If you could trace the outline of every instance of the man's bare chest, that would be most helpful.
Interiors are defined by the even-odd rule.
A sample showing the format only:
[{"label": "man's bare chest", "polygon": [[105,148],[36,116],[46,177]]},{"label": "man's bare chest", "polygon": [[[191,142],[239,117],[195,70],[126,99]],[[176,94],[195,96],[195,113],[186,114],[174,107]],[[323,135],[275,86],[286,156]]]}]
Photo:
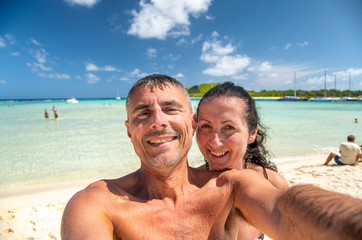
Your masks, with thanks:
[{"label": "man's bare chest", "polygon": [[115,234],[123,239],[228,239],[231,233],[225,231],[225,226],[229,224],[230,218],[229,214],[232,204],[228,199],[220,200],[210,201],[189,201],[179,202],[175,204],[168,204],[161,200],[153,200],[145,202],[127,202],[123,203],[114,215],[112,221],[114,226]]}]

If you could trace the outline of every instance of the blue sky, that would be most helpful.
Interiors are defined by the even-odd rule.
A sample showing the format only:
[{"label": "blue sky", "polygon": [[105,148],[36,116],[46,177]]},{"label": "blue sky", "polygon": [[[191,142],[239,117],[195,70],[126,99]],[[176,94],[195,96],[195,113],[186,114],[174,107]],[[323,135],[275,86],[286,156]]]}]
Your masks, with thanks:
[{"label": "blue sky", "polygon": [[325,70],[328,88],[349,89],[349,75],[352,79],[351,90],[362,90],[362,1],[358,0],[180,0],[34,0],[1,0],[0,5],[0,99],[59,98],[115,97],[118,89],[120,97],[125,97],[134,82],[146,75],[154,73],[166,74],[174,77],[183,83],[185,87],[211,82],[233,81],[249,90],[278,90],[293,89],[294,72],[296,72],[298,89],[317,90],[324,88]]}]

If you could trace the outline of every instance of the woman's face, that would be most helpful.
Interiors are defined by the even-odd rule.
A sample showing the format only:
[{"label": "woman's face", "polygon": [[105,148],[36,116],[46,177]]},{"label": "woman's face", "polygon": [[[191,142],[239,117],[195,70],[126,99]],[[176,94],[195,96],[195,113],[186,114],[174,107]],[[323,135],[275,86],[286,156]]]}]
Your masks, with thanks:
[{"label": "woman's face", "polygon": [[212,169],[217,170],[230,169],[234,168],[238,169],[242,169],[244,164],[244,160],[243,158],[247,148],[247,145],[255,140],[256,132],[249,134],[246,120],[243,113],[246,109],[246,105],[244,101],[238,98],[222,97],[218,98],[206,98],[201,104],[199,108],[199,119],[196,136],[197,142],[200,150]]}]

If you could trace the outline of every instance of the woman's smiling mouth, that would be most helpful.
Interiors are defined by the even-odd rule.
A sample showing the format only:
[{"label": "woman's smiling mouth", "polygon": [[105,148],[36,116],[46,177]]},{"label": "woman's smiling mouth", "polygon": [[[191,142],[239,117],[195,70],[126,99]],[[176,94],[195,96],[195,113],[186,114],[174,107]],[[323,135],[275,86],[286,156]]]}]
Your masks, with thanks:
[{"label": "woman's smiling mouth", "polygon": [[228,151],[224,152],[216,152],[210,151],[211,154],[217,157],[219,157],[224,156],[227,152]]}]

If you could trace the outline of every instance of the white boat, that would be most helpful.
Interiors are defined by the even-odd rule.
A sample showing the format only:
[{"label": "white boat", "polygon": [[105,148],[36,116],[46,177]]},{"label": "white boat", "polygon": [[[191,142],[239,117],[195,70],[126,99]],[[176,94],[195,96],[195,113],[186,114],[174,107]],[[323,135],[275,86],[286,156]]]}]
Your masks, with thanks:
[{"label": "white boat", "polygon": [[65,100],[68,102],[71,103],[78,103],[78,100],[77,99],[73,97],[73,98]]},{"label": "white boat", "polygon": [[119,97],[119,90],[117,88],[117,97],[114,99],[118,100],[122,99]]}]

